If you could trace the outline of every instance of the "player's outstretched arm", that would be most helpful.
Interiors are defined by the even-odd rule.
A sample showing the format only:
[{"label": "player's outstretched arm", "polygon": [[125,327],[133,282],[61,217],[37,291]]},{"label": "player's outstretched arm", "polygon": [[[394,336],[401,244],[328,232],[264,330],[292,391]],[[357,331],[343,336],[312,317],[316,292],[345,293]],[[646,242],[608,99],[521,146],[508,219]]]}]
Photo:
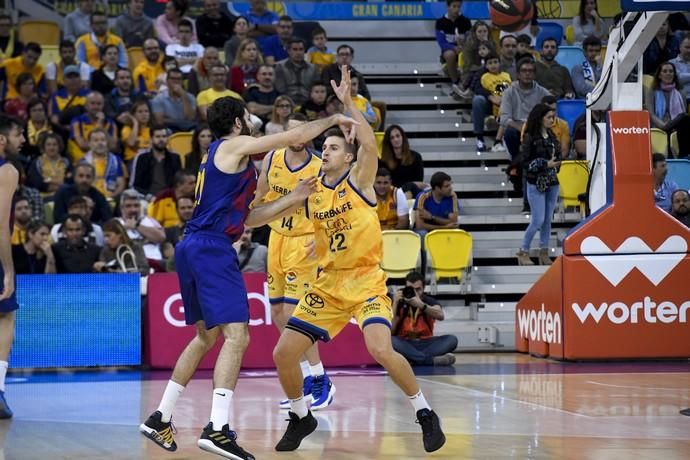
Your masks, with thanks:
[{"label": "player's outstretched arm", "polygon": [[4,286],[3,290],[0,294],[0,301],[10,297],[14,291],[14,277],[15,273],[12,256],[11,245],[11,237],[9,228],[9,224],[11,209],[13,202],[12,198],[15,192],[18,181],[18,171],[12,166],[7,164],[0,168],[0,260],[4,273]]},{"label": "player's outstretched arm", "polygon": [[374,133],[371,127],[357,107],[355,105],[351,95],[350,71],[347,66],[342,66],[342,77],[340,85],[336,85],[335,81],[331,80],[331,85],[335,93],[344,106],[346,113],[350,115],[358,124],[354,126],[355,137],[359,143],[359,149],[357,153],[357,160],[350,174],[353,181],[358,188],[363,189],[373,187],[378,167],[378,150]]},{"label": "player's outstretched arm", "polygon": [[305,200],[316,190],[317,180],[316,176],[300,181],[293,191],[277,200],[266,203],[260,203],[255,201],[252,208],[245,221],[245,225],[249,227],[258,227],[269,223],[277,219],[290,215],[305,204]]}]

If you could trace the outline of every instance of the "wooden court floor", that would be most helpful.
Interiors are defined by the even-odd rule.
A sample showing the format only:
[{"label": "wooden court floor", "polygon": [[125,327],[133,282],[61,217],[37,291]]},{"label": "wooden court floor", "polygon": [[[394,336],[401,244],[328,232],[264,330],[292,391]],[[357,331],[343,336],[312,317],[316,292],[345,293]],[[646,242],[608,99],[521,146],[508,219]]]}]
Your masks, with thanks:
[{"label": "wooden court floor", "polygon": [[[559,363],[516,354],[462,354],[452,369],[417,368],[418,377],[429,402],[440,415],[447,438],[446,446],[429,458],[450,459],[690,459],[690,418],[679,414],[679,410],[690,407],[690,362],[599,363],[595,364]],[[169,374],[131,371],[11,375],[5,392],[16,417],[11,421],[0,421],[0,459],[218,459],[196,448],[196,440],[210,413],[211,380],[209,371],[200,371],[182,396],[173,418],[177,431],[178,452],[167,453],[138,434],[137,425],[155,409]],[[337,391],[334,405],[318,413],[319,428],[293,453],[275,453],[273,447],[286,427],[285,414],[276,408],[282,394],[276,377],[270,372],[251,372],[241,377],[231,411],[232,428],[239,432],[240,444],[259,459],[413,459],[426,457],[412,408],[388,377],[376,369],[332,372]]]}]

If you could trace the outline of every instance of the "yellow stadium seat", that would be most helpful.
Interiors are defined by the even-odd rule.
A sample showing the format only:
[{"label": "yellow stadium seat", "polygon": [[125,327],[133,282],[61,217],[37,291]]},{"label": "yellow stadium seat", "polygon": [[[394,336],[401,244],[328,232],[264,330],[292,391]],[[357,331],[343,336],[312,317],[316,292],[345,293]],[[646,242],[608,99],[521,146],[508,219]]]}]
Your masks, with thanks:
[{"label": "yellow stadium seat", "polygon": [[589,175],[589,162],[580,160],[567,160],[562,162],[558,175],[561,212],[565,212],[565,208],[572,207],[579,207],[582,215],[584,215],[584,209],[585,203],[579,200],[579,195],[586,192]]},{"label": "yellow stadium seat", "polygon": [[183,168],[186,163],[186,156],[191,152],[192,148],[192,140],[193,132],[178,132],[171,135],[168,140],[167,147],[170,151],[178,153],[181,157]]},{"label": "yellow stadium seat", "polygon": [[145,61],[145,56],[142,47],[134,46],[127,48],[128,59],[129,63],[129,68],[133,71],[139,63]]},{"label": "yellow stadium seat", "polygon": [[678,135],[677,131],[675,131],[671,133],[670,138],[670,147],[672,154],[673,152],[674,157],[678,157],[680,151],[679,146]]},{"label": "yellow stadium seat", "polygon": [[668,156],[668,151],[669,143],[668,134],[664,131],[658,128],[652,128],[650,138],[651,143],[652,153],[659,153]]},{"label": "yellow stadium seat", "polygon": [[50,201],[44,202],[44,222],[49,225],[52,226],[54,223],[54,201]]},{"label": "yellow stadium seat", "polygon": [[48,64],[52,62],[56,62],[60,60],[59,49],[59,45],[41,45],[42,51],[41,55],[38,62],[45,68]]},{"label": "yellow stadium seat", "polygon": [[645,74],[643,74],[643,86],[646,91],[651,89],[653,85],[654,80],[654,76]]},{"label": "yellow stadium seat", "polygon": [[376,139],[378,151],[378,158],[382,158],[382,153],[383,141],[385,134],[385,132],[378,132],[378,131],[374,133]]},{"label": "yellow stadium seat", "polygon": [[572,24],[570,24],[566,26],[565,33],[565,37],[568,44],[571,45],[575,42],[574,28]]},{"label": "yellow stadium seat", "polygon": [[440,229],[429,232],[425,236],[424,244],[428,255],[427,260],[427,271],[431,278],[430,288],[433,294],[437,293],[439,280],[449,280],[453,285],[457,285],[460,293],[466,292],[471,271],[472,259],[472,236],[468,232],[458,229]]},{"label": "yellow stadium seat", "polygon": [[382,232],[383,240],[383,258],[381,263],[381,267],[387,274],[389,278],[404,278],[411,271],[415,269],[420,255],[421,245],[421,240],[418,234],[409,230],[387,230]]},{"label": "yellow stadium seat", "polygon": [[19,40],[24,43],[33,42],[40,44],[41,46],[48,45],[58,47],[60,40],[60,27],[56,22],[48,20],[39,20],[29,19],[21,22],[19,26]]}]

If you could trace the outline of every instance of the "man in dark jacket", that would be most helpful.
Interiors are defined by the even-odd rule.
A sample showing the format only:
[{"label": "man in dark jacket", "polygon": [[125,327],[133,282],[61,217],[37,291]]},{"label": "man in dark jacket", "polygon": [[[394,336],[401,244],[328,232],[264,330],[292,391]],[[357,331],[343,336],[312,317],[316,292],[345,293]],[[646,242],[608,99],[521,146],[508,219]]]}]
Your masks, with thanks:
[{"label": "man in dark jacket", "polygon": [[81,216],[74,214],[68,216],[62,226],[65,236],[65,238],[52,245],[52,250],[55,257],[57,273],[89,273],[93,271],[93,265],[98,259],[100,252],[100,248],[94,244],[89,243],[84,239],[85,233],[85,222]]},{"label": "man in dark jacket", "polygon": [[153,197],[163,190],[173,186],[175,174],[182,169],[181,159],[178,154],[167,149],[168,135],[168,129],[163,126],[154,126],[151,130],[151,149],[136,156],[133,163],[131,175],[131,186],[140,193],[148,197]]},{"label": "man in dark jacket", "polygon": [[[358,92],[371,102],[371,96],[365,81],[363,75],[354,68],[351,64],[354,57],[354,49],[345,43],[337,48],[337,52],[336,63],[330,65],[324,69],[321,78],[322,81],[329,82],[333,79],[338,85],[342,77],[341,68],[343,65],[347,65],[350,71],[351,77],[357,77],[359,85]],[[326,84],[330,95],[333,91],[330,84]]]},{"label": "man in dark jacket", "polygon": [[95,169],[90,163],[79,163],[75,168],[73,184],[65,184],[56,192],[54,202],[54,222],[62,222],[67,215],[68,204],[71,198],[78,195],[88,197],[92,200],[94,205],[90,221],[101,224],[112,217],[112,212],[105,197],[97,189],[92,186],[95,176]]}]

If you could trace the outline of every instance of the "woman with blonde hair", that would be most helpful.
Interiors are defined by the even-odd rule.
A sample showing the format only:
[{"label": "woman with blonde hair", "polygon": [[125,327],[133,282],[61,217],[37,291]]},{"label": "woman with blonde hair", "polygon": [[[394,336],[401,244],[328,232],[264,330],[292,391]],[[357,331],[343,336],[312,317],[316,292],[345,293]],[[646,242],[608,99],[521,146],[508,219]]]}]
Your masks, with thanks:
[{"label": "woman with blonde hair", "polygon": [[99,259],[93,266],[94,272],[113,273],[129,273],[138,272],[143,276],[149,275],[149,265],[143,249],[137,242],[133,242],[129,237],[125,228],[116,218],[106,221],[102,227],[104,235],[105,244],[100,254]]},{"label": "woman with blonde hair", "polygon": [[259,67],[264,63],[264,59],[262,55],[257,41],[248,37],[240,42],[233,65],[230,69],[230,80],[229,89],[241,95],[249,85],[256,83],[256,74]]},{"label": "woman with blonde hair", "polygon": [[282,95],[277,97],[274,103],[272,112],[271,119],[266,125],[265,132],[266,135],[274,134],[286,131],[289,115],[295,110],[295,104],[288,96]]}]

